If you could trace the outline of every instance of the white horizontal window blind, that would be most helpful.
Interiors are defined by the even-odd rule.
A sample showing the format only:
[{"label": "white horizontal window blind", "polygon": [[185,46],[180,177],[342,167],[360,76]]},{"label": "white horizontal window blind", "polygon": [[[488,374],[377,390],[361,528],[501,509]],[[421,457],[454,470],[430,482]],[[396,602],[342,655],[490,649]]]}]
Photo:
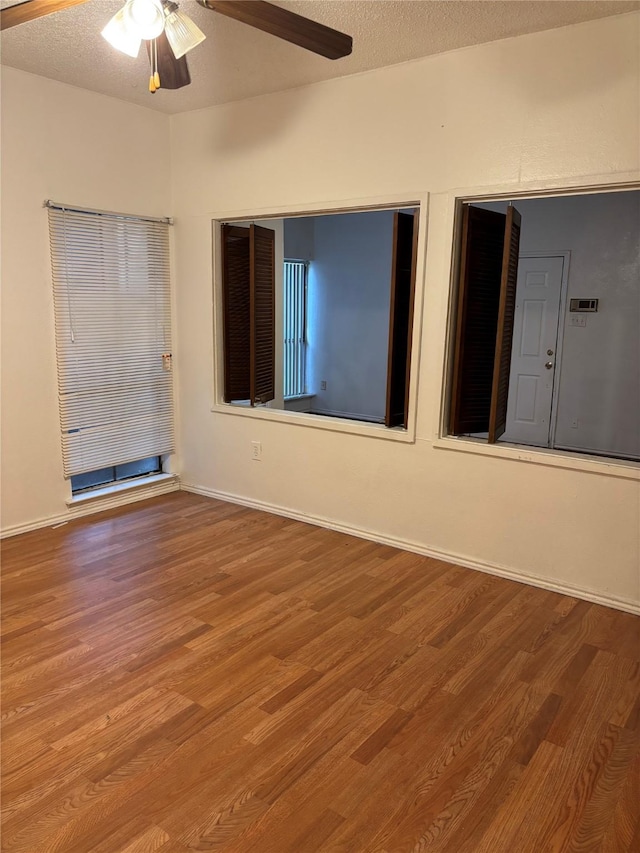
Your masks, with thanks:
[{"label": "white horizontal window blind", "polygon": [[307,350],[306,329],[306,316],[307,264],[303,261],[292,261],[286,260],[284,266],[284,397],[290,397],[304,394],[306,390],[306,354]]},{"label": "white horizontal window blind", "polygon": [[56,208],[49,206],[49,223],[53,276],[59,401],[64,471],[66,477],[174,451],[171,360],[170,291],[168,222]]}]

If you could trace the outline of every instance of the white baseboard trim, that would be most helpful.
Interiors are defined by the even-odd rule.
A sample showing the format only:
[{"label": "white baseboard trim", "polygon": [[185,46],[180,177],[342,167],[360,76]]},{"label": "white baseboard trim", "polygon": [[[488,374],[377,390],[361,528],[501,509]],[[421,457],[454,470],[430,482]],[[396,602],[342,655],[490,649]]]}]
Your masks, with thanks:
[{"label": "white baseboard trim", "polygon": [[148,486],[138,486],[132,490],[115,492],[111,495],[99,497],[94,500],[83,502],[70,506],[66,512],[50,516],[26,523],[3,528],[0,532],[0,539],[6,538],[44,528],[63,524],[77,518],[115,508],[175,491],[180,490],[180,483],[178,478],[175,476]]},{"label": "white baseboard trim", "polygon": [[627,612],[640,615],[640,602],[615,596],[610,596],[593,590],[559,582],[553,579],[514,570],[507,567],[492,564],[452,552],[444,552],[419,543],[351,526],[326,517],[302,513],[292,509],[261,501],[192,484],[182,482],[180,488],[185,491],[271,513],[340,532],[375,542],[504,578]]}]

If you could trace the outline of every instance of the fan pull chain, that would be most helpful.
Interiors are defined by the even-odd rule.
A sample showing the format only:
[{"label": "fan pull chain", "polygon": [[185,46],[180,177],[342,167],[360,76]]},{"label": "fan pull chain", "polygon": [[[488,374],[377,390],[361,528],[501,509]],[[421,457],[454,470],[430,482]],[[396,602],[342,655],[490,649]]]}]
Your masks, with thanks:
[{"label": "fan pull chain", "polygon": [[149,55],[150,63],[149,92],[153,94],[157,88],[155,85],[154,76],[154,52],[152,48]]},{"label": "fan pull chain", "polygon": [[150,57],[151,71],[149,81],[149,90],[153,95],[161,86],[157,60],[157,39],[154,39],[152,49],[150,52]]},{"label": "fan pull chain", "polygon": [[154,41],[154,53],[155,65],[154,78],[154,82],[156,89],[161,88],[160,78],[158,70],[158,66],[157,43],[157,38]]}]

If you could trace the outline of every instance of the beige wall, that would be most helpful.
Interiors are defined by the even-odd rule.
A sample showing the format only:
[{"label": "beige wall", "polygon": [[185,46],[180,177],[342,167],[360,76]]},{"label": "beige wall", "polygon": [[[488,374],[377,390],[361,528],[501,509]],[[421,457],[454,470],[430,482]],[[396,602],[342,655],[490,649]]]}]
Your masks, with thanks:
[{"label": "beige wall", "polygon": [[[640,513],[638,479],[614,476],[604,462],[581,471],[518,460],[541,458],[535,452],[494,457],[452,450],[438,440],[455,195],[528,191],[607,182],[620,183],[638,177],[638,16],[624,16],[486,45],[307,88],[178,116],[171,119],[180,361],[183,483],[206,493],[223,494],[421,549],[633,607],[640,599],[639,539]],[[424,288],[420,357],[414,365],[417,391],[417,437],[413,445],[213,411],[212,217],[242,213],[258,215],[384,196],[406,201],[430,193],[428,247],[418,286]],[[251,461],[251,440],[262,441],[263,462]]]},{"label": "beige wall", "polygon": [[45,199],[100,209],[152,215],[170,214],[170,159],[168,117],[142,108],[8,68],[2,68],[2,526],[4,530],[64,515],[70,491],[62,473],[57,397],[52,296]]},{"label": "beige wall", "polygon": [[[580,471],[446,449],[438,439],[454,200],[455,194],[536,190],[638,178],[638,16],[624,16],[466,50],[363,75],[173,118],[9,69],[2,69],[2,450],[3,530],[63,515],[69,491],[61,472],[53,325],[45,198],[96,208],[176,217],[175,243],[182,472],[185,485],[312,518],[346,529],[603,598],[631,607],[640,600],[639,544],[640,513],[638,480],[612,475],[604,464]],[[414,371],[417,399],[416,442],[411,444],[212,412],[213,360],[211,217],[217,215],[274,213],[382,196],[405,202],[430,192],[428,250],[422,249],[419,287],[424,288],[420,356]],[[263,462],[250,461],[251,440],[263,442]],[[173,170],[173,199],[168,178]]]}]

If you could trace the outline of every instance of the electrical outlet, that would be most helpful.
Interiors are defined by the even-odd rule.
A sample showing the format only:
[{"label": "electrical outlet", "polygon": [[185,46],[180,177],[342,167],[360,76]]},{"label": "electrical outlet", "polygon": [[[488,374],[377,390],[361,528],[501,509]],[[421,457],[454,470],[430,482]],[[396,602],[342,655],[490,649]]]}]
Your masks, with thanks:
[{"label": "electrical outlet", "polygon": [[571,428],[577,429],[579,426],[579,421],[576,417],[576,419],[571,420]]},{"label": "electrical outlet", "polygon": [[255,461],[261,461],[262,457],[262,451],[261,442],[257,441],[252,441],[251,444],[252,451],[251,454],[251,459]]},{"label": "electrical outlet", "polygon": [[327,382],[326,380],[322,380],[320,384],[320,388],[322,391],[326,391],[327,389]]}]

